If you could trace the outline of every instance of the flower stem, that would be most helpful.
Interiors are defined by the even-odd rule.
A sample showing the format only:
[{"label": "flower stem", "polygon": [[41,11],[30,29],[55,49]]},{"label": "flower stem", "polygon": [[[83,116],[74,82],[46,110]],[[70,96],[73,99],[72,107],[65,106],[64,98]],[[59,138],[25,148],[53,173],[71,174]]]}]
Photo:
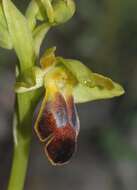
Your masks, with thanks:
[{"label": "flower stem", "polygon": [[23,190],[25,179],[27,168],[29,156],[31,140],[32,126],[32,119],[34,110],[37,103],[40,97],[40,91],[36,91],[34,92],[30,92],[22,94],[18,94],[16,97],[16,113],[13,126],[14,140],[14,147],[13,160],[11,174],[9,183],[8,190]]},{"label": "flower stem", "polygon": [[16,147],[14,147],[13,163],[12,164],[11,176],[10,178],[8,190],[23,190],[25,178],[27,169],[29,154],[30,145],[30,141],[27,143],[18,143],[20,144]]}]

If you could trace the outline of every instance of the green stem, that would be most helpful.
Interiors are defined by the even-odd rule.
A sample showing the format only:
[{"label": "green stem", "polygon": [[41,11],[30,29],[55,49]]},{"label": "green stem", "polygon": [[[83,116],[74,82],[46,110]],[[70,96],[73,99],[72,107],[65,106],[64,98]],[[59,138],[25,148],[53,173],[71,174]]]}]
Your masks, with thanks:
[{"label": "green stem", "polygon": [[23,190],[24,184],[27,168],[29,155],[30,145],[30,141],[27,142],[29,143],[18,143],[20,144],[16,147],[14,147],[13,163],[12,164],[11,176],[10,178],[8,190]]},{"label": "green stem", "polygon": [[31,92],[17,95],[16,100],[16,122],[14,122],[14,148],[13,161],[10,179],[9,183],[8,190],[23,190],[25,179],[27,168],[29,156],[32,132],[32,119],[34,110],[37,103],[40,97],[40,91],[34,91],[36,92]]}]

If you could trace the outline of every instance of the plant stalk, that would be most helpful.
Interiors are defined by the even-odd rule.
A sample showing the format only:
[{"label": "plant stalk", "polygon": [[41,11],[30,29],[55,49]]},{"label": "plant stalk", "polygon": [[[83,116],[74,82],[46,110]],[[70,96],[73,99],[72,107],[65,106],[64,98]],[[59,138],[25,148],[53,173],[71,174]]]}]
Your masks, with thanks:
[{"label": "plant stalk", "polygon": [[32,135],[32,121],[34,110],[40,97],[40,90],[38,91],[39,90],[31,92],[30,92],[22,94],[18,94],[16,97],[16,107],[15,105],[16,111],[16,115],[14,119],[13,125],[14,129],[14,147],[13,160],[10,178],[8,188],[8,190],[23,190],[24,186],[29,157],[30,147]]}]

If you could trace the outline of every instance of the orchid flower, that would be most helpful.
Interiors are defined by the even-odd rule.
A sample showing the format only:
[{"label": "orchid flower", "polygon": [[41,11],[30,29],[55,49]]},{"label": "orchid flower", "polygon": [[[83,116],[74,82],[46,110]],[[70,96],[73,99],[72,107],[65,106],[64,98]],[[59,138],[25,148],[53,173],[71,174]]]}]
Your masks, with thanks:
[{"label": "orchid flower", "polygon": [[[54,47],[47,50],[41,59],[40,63],[40,67],[35,68],[37,72],[34,73],[38,74],[35,76],[37,81],[33,89],[38,88],[43,87],[45,90],[42,100],[37,107],[35,112],[33,121],[34,129],[38,138],[44,145],[46,154],[50,162],[54,165],[59,165],[67,163],[70,159],[75,151],[77,146],[77,138],[79,133],[80,125],[78,115],[75,104],[94,100],[98,99],[102,99],[111,98],[117,96],[122,95],[124,92],[123,88],[118,84],[114,82],[110,79],[99,74],[93,72],[80,62],[75,60],[68,60],[61,57],[56,57],[55,52],[56,48]],[[17,83],[16,90],[19,93],[29,91],[33,88],[21,87],[21,83]]]},{"label": "orchid flower", "polygon": [[31,0],[27,8],[25,15],[23,15],[11,0],[0,0],[0,47],[11,50],[12,48],[15,52],[18,59],[18,64],[15,65],[16,71],[15,96],[16,100],[13,126],[14,146],[14,154],[10,180],[8,190],[22,190],[24,185],[24,181],[27,168],[32,132],[33,129],[36,135],[43,146],[46,154],[52,165],[60,165],[68,163],[76,149],[77,145],[77,140],[80,128],[80,124],[76,106],[77,103],[82,103],[100,99],[106,99],[122,95],[124,91],[123,87],[109,78],[93,72],[82,63],[79,61],[71,59],[66,59],[60,56],[55,55],[55,47],[46,50],[43,56],[39,59],[40,48],[44,38],[51,28],[64,23],[71,19],[75,12],[76,8],[74,0]]}]

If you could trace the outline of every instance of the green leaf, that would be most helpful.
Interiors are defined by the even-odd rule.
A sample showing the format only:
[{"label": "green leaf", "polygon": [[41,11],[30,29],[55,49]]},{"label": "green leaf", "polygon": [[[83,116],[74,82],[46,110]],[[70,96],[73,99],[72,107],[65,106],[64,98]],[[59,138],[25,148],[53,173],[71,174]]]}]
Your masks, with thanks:
[{"label": "green leaf", "polygon": [[90,70],[84,65],[80,62],[75,60],[64,59],[59,57],[58,59],[57,57],[58,63],[63,63],[66,67],[76,78],[78,82],[74,89],[73,93],[74,97],[76,103],[81,103],[95,100],[102,99],[106,99],[110,98],[124,94],[124,89],[120,85],[108,78],[96,73],[94,73]]},{"label": "green leaf", "polygon": [[12,49],[12,44],[11,39],[7,30],[0,28],[0,47],[7,49]]},{"label": "green leaf", "polygon": [[3,12],[2,5],[1,1],[0,3],[0,47],[7,49],[12,49],[12,44],[11,39],[9,34],[7,25],[5,16]]},{"label": "green leaf", "polygon": [[5,14],[8,26],[8,28],[14,48],[16,52],[20,62],[20,67],[22,71],[33,66],[35,58],[34,42],[33,39],[28,23],[26,19],[21,13],[10,0],[4,0],[2,1],[3,5],[4,13]]},{"label": "green leaf", "polygon": [[3,28],[8,29],[5,16],[2,8],[2,3],[0,1],[0,28]]},{"label": "green leaf", "polygon": [[43,40],[45,36],[49,30],[50,28],[50,24],[46,23],[45,23],[43,24],[42,24],[35,29],[33,33],[34,42],[35,44],[35,52],[38,58],[39,55],[40,47]]}]

